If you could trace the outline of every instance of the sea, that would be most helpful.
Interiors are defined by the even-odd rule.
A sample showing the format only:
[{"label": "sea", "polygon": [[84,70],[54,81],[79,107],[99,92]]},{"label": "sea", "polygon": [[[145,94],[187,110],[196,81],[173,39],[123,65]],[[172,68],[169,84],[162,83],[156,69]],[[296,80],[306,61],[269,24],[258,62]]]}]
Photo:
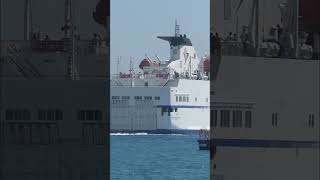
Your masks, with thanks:
[{"label": "sea", "polygon": [[210,171],[210,166],[209,151],[198,150],[197,137],[196,135],[168,134],[156,134],[138,133],[134,134],[119,133],[115,134],[111,134],[111,142],[110,146],[111,159],[110,163],[111,169],[111,180],[201,180],[209,179]]}]

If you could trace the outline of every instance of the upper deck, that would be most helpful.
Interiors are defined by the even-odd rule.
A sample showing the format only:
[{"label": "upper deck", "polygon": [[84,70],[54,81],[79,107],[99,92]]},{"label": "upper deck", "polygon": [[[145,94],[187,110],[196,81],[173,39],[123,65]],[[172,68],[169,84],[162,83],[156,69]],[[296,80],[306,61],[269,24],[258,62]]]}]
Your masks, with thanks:
[{"label": "upper deck", "polygon": [[109,48],[106,40],[74,39],[59,39],[55,40],[32,40],[28,41],[18,40],[1,41],[1,59],[2,67],[1,76],[7,79],[69,79],[71,71],[76,78],[77,79],[107,78],[107,58]]}]

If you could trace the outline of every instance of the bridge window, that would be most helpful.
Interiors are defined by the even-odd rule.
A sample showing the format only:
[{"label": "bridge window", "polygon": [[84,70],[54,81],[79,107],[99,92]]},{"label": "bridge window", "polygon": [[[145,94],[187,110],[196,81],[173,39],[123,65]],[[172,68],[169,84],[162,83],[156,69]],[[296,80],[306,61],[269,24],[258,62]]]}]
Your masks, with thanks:
[{"label": "bridge window", "polygon": [[252,119],[252,115],[251,111],[246,111],[245,114],[245,128],[251,128],[252,126],[252,121],[251,123]]}]

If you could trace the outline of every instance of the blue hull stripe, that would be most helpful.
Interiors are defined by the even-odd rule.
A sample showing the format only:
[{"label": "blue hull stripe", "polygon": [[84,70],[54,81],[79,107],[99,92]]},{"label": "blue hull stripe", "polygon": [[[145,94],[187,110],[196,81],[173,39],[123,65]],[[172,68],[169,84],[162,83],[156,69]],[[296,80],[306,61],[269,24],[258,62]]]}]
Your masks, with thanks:
[{"label": "blue hull stripe", "polygon": [[320,141],[298,141],[278,140],[267,140],[247,139],[213,139],[212,141],[211,139],[211,144],[215,147],[220,147],[218,146],[227,147],[252,147],[271,148],[318,148],[319,150],[320,145]]},{"label": "blue hull stripe", "polygon": [[157,107],[172,108],[210,108],[210,106],[199,106],[185,105],[157,105]]}]

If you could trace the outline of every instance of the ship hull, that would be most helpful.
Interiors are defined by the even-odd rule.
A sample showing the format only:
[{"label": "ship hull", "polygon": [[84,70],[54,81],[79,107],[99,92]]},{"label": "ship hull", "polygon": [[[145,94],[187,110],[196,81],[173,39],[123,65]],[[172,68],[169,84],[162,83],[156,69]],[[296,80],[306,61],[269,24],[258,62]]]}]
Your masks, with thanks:
[{"label": "ship hull", "polygon": [[[113,86],[111,89],[111,132],[145,132],[167,134],[175,133],[184,134],[195,134],[201,129],[209,129],[210,124],[209,123],[209,81],[199,80],[178,79],[169,81],[163,86],[144,87],[142,86],[131,87],[125,86]],[[183,97],[181,97],[181,103],[179,100],[179,95],[189,99],[183,102]]]}]

